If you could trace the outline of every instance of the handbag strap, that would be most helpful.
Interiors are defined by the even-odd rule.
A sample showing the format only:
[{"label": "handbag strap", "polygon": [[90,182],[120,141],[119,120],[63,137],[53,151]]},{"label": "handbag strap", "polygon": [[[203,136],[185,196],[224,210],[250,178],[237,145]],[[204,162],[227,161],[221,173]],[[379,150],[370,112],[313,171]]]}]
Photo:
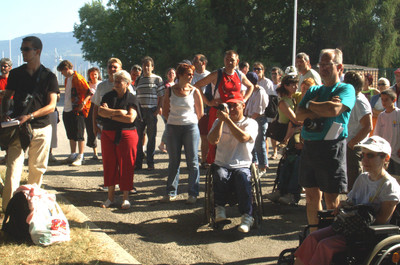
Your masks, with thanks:
[{"label": "handbag strap", "polygon": [[372,203],[376,198],[378,194],[380,194],[381,191],[384,183],[387,178],[386,174],[388,173],[385,173],[385,174],[382,178],[378,188],[375,193],[374,196],[370,197],[369,199],[369,203]]}]

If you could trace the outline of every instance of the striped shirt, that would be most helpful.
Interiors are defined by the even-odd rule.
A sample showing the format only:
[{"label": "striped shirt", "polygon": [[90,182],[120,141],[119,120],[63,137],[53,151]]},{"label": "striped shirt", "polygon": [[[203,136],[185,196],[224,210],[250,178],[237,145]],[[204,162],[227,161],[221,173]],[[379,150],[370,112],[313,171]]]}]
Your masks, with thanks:
[{"label": "striped shirt", "polygon": [[135,83],[135,89],[137,94],[137,98],[139,103],[142,108],[152,108],[157,107],[157,101],[158,97],[162,97],[164,94],[164,85],[163,81],[161,77],[154,74],[150,74],[152,75],[149,77],[140,76]]}]

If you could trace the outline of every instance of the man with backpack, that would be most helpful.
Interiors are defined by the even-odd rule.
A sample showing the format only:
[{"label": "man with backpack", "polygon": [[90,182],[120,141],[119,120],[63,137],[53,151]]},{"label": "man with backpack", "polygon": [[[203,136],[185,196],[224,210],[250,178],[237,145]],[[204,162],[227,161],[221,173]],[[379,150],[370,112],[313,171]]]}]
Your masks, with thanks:
[{"label": "man with backpack", "polygon": [[[200,88],[210,83],[216,86],[212,92],[212,100],[207,99],[203,93],[202,94],[204,103],[209,106],[212,107],[209,112],[209,117],[208,130],[210,130],[216,118],[217,109],[215,108],[221,104],[227,102],[228,99],[238,98],[242,98],[241,90],[242,84],[247,88],[243,98],[244,102],[248,100],[252,93],[254,88],[253,84],[248,80],[244,74],[240,73],[237,68],[239,63],[239,56],[237,52],[232,50],[230,50],[225,53],[224,62],[225,67],[217,70],[197,82],[194,86]],[[207,157],[207,163],[212,164],[215,159],[215,145],[209,144],[209,151]]]},{"label": "man with backpack", "polygon": [[1,121],[11,120],[7,114],[9,110],[9,101],[13,96],[14,104],[14,112],[10,116],[19,121],[19,136],[9,144],[7,153],[5,185],[3,192],[2,208],[4,212],[13,193],[20,185],[20,180],[22,172],[24,160],[24,151],[29,147],[28,158],[29,169],[28,184],[35,184],[41,185],[43,175],[47,168],[52,131],[48,115],[56,109],[57,93],[59,93],[57,78],[51,71],[43,66],[40,61],[40,57],[42,50],[42,43],[40,39],[34,36],[30,36],[23,39],[21,47],[22,56],[26,64],[12,70],[9,76],[5,94],[2,103],[2,112]]}]

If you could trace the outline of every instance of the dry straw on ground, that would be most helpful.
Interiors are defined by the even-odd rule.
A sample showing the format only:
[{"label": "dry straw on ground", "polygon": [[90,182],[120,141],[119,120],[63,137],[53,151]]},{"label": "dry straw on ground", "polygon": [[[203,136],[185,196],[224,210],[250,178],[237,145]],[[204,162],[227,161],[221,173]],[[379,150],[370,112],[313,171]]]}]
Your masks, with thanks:
[{"label": "dry straw on ground", "polygon": [[[5,241],[5,237],[3,233],[0,234],[0,263],[3,265],[29,264],[29,265],[38,264],[113,264],[114,255],[110,250],[106,249],[93,233],[87,228],[85,222],[74,215],[74,213],[68,205],[60,203],[61,208],[69,221],[71,229],[71,241],[53,245],[46,247],[37,246],[32,244],[17,244]],[[1,197],[0,199],[0,206],[1,204]]]}]

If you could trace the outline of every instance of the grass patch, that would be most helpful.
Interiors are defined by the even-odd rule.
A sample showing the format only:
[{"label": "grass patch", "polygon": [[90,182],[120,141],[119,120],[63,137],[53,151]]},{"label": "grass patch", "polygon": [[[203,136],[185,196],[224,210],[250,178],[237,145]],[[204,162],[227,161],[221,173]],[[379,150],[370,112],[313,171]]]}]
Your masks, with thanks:
[{"label": "grass patch", "polygon": [[[104,247],[102,242],[88,229],[84,221],[74,214],[70,206],[58,201],[70,224],[70,231],[71,241],[58,244],[54,244],[47,247],[38,246],[33,244],[19,244],[7,242],[2,231],[0,231],[0,262],[2,265],[29,264],[101,264],[114,264],[114,253]],[[0,177],[4,176],[4,172],[0,172]],[[2,200],[0,197],[0,205]],[[0,226],[3,226],[1,221]]]}]

